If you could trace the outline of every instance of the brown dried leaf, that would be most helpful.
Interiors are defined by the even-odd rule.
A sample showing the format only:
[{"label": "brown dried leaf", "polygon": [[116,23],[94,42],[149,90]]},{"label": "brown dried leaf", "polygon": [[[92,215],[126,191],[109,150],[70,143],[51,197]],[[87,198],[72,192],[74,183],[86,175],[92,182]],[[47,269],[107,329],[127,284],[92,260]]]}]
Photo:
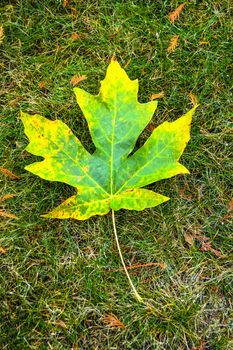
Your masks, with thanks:
[{"label": "brown dried leaf", "polygon": [[183,2],[182,4],[177,7],[179,8],[177,8],[172,12],[168,15],[168,18],[171,23],[174,24],[174,22],[178,19],[180,14],[182,10],[185,5]]},{"label": "brown dried leaf", "polygon": [[195,236],[194,236],[190,233],[185,233],[184,236],[185,241],[191,246],[195,245],[194,244],[194,240]]},{"label": "brown dried leaf", "polygon": [[152,132],[155,128],[154,124],[151,122],[147,125],[146,129]]},{"label": "brown dried leaf", "polygon": [[1,167],[0,168],[0,172],[1,172],[13,180],[18,180],[19,178],[18,176],[13,173],[9,170],[5,168]]},{"label": "brown dried leaf", "polygon": [[8,212],[4,210],[0,210],[0,216],[5,217],[16,219],[18,219],[18,217],[14,214]]},{"label": "brown dried leaf", "polygon": [[5,35],[4,34],[4,30],[3,26],[0,26],[0,44],[4,43],[3,42],[4,37]]},{"label": "brown dried leaf", "polygon": [[71,39],[74,41],[81,38],[81,35],[77,33],[72,33],[71,35]]},{"label": "brown dried leaf", "polygon": [[38,82],[38,86],[40,89],[44,89],[45,88],[44,81],[40,81]]},{"label": "brown dried leaf", "polygon": [[12,198],[16,196],[15,194],[7,194],[1,197],[0,198],[0,202],[2,202],[8,199]]},{"label": "brown dried leaf", "polygon": [[194,95],[191,91],[189,94],[190,101],[192,102],[193,106],[196,106],[197,104],[197,99],[196,95]]},{"label": "brown dried leaf", "polygon": [[71,1],[72,0],[64,0],[63,3],[64,8],[65,7],[69,7],[69,5]]},{"label": "brown dried leaf", "polygon": [[107,315],[105,315],[102,319],[102,320],[107,326],[111,328],[116,328],[114,327],[118,328],[123,329],[125,328],[125,326],[115,315],[111,314]]},{"label": "brown dried leaf", "polygon": [[72,17],[76,17],[78,13],[77,9],[74,7],[70,6],[71,11],[71,15]]},{"label": "brown dried leaf", "polygon": [[150,97],[150,100],[153,100],[158,99],[164,97],[164,93],[162,90],[161,92],[152,94]]},{"label": "brown dried leaf", "polygon": [[233,211],[233,197],[229,202],[227,206],[227,211],[229,212]]},{"label": "brown dried leaf", "polygon": [[57,320],[59,321],[56,321],[56,325],[61,328],[63,329],[67,329],[67,326],[65,322],[61,320]]},{"label": "brown dried leaf", "polygon": [[2,254],[2,255],[7,253],[7,249],[4,248],[0,246],[0,254]]},{"label": "brown dried leaf", "polygon": [[202,246],[201,247],[199,250],[203,252],[209,251],[216,255],[217,257],[221,257],[222,255],[222,253],[220,251],[213,248],[212,247],[212,243],[210,242],[208,237],[200,236],[201,237],[197,236],[195,237],[200,241],[201,241]]},{"label": "brown dried leaf", "polygon": [[167,52],[170,53],[174,51],[178,44],[179,35],[174,35],[176,36],[173,36],[167,49]]},{"label": "brown dried leaf", "polygon": [[87,79],[88,78],[84,75],[80,76],[74,75],[71,80],[70,83],[73,85],[71,86],[75,86],[80,82]]}]

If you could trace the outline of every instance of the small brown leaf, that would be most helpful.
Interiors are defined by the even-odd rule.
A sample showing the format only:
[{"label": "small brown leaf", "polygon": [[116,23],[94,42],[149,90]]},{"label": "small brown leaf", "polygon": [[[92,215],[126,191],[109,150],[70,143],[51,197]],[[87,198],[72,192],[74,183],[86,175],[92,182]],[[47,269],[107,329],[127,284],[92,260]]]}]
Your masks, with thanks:
[{"label": "small brown leaf", "polygon": [[197,104],[197,99],[196,95],[194,95],[191,91],[189,94],[190,101],[192,102],[193,106],[196,106]]},{"label": "small brown leaf", "polygon": [[5,217],[16,219],[18,219],[18,217],[14,214],[8,212],[4,210],[0,210],[0,216]]},{"label": "small brown leaf", "polygon": [[195,245],[194,244],[194,240],[195,236],[194,236],[190,233],[185,233],[184,236],[185,241],[191,246]]},{"label": "small brown leaf", "polygon": [[150,97],[150,100],[153,100],[158,99],[164,97],[164,93],[162,90],[161,92],[152,94]]},{"label": "small brown leaf", "polygon": [[216,255],[217,257],[221,257],[222,255],[222,253],[220,251],[213,248],[212,247],[212,243],[210,242],[208,237],[200,236],[201,237],[197,236],[195,237],[200,241],[201,241],[202,246],[201,247],[199,250],[203,252],[209,251]]},{"label": "small brown leaf", "polygon": [[38,86],[38,87],[41,91],[45,93],[46,91],[47,93],[47,87],[46,89],[45,82],[43,81],[39,81]]},{"label": "small brown leaf", "polygon": [[71,86],[75,86],[80,82],[87,79],[88,78],[84,75],[80,76],[74,75],[71,80],[70,83],[73,85]]},{"label": "small brown leaf", "polygon": [[70,6],[69,8],[71,9],[71,15],[72,17],[76,17],[78,13],[77,9],[74,7]]},{"label": "small brown leaf", "polygon": [[178,44],[179,35],[174,35],[176,36],[173,36],[167,49],[167,52],[170,53],[174,51]]},{"label": "small brown leaf", "polygon": [[124,329],[125,327],[125,325],[115,316],[116,315],[111,314],[104,316],[102,319],[102,320],[106,325],[107,326],[111,328],[117,328]]},{"label": "small brown leaf", "polygon": [[38,86],[40,89],[44,89],[45,88],[44,81],[40,81],[38,82]]},{"label": "small brown leaf", "polygon": [[4,43],[3,42],[4,36],[4,30],[3,26],[0,26],[0,44]]},{"label": "small brown leaf", "polygon": [[74,41],[81,38],[81,35],[77,33],[72,33],[71,35],[71,39]]},{"label": "small brown leaf", "polygon": [[65,7],[69,7],[69,5],[71,1],[72,0],[64,0],[63,3],[64,8]]},{"label": "small brown leaf", "polygon": [[168,15],[168,18],[171,23],[174,24],[174,22],[178,19],[180,14],[182,10],[185,5],[184,3],[181,4],[177,7],[179,8],[177,8],[172,12]]},{"label": "small brown leaf", "polygon": [[57,322],[56,320],[56,325],[61,328],[63,329],[67,329],[67,327],[66,323],[62,320],[58,320]]},{"label": "small brown leaf", "polygon": [[0,254],[4,255],[5,254],[7,253],[7,249],[0,246]]},{"label": "small brown leaf", "polygon": [[147,125],[146,129],[152,132],[155,128],[154,124],[151,122]]},{"label": "small brown leaf", "polygon": [[0,198],[0,202],[2,202],[8,199],[12,198],[16,196],[15,194],[7,194],[1,197]]},{"label": "small brown leaf", "polygon": [[227,206],[227,211],[229,212],[233,211],[233,197],[229,202]]},{"label": "small brown leaf", "polygon": [[0,168],[0,172],[1,172],[13,180],[18,180],[19,178],[18,176],[13,173],[9,170],[5,168],[1,167]]}]

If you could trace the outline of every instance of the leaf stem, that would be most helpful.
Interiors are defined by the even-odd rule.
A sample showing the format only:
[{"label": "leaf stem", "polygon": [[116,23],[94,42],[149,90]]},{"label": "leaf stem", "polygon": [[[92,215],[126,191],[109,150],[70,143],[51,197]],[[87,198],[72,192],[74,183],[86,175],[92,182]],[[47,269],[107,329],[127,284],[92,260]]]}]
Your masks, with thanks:
[{"label": "leaf stem", "polygon": [[121,249],[119,243],[116,227],[115,220],[114,210],[112,210],[112,220],[114,232],[116,242],[118,250],[123,267],[126,275],[129,281],[130,287],[131,285],[132,290],[134,293],[136,298],[139,302],[144,303],[143,299],[139,294],[136,289],[130,277],[125,264],[122,254]]}]

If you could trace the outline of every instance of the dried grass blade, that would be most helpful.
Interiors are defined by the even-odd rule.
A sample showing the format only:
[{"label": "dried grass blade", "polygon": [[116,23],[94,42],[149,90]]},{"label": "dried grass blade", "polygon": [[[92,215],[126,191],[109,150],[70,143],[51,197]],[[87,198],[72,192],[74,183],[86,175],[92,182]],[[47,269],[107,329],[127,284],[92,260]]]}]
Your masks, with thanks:
[{"label": "dried grass blade", "polygon": [[0,210],[0,215],[1,217],[5,217],[9,218],[18,219],[18,217],[14,214],[8,212],[4,210]]},{"label": "dried grass blade", "polygon": [[1,172],[13,180],[16,180],[20,178],[9,170],[5,168],[1,167],[0,168],[0,172]]}]

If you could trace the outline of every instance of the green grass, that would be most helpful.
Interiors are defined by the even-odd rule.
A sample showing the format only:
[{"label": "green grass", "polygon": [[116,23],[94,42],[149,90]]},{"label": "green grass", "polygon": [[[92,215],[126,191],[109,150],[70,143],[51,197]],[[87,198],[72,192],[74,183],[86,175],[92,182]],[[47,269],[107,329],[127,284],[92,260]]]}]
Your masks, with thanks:
[{"label": "green grass", "polygon": [[[232,229],[227,206],[232,196],[230,189],[232,182],[230,163],[232,136],[230,125],[230,51],[230,1],[187,1],[179,20],[172,26],[166,16],[181,3],[174,1],[98,0],[72,1],[71,5],[77,9],[77,15],[72,18],[70,9],[63,7],[62,1],[48,0],[31,1],[27,0],[7,1],[1,2],[1,22],[6,35],[1,46],[2,56],[0,66],[3,83],[1,94],[2,113],[0,118],[0,164],[21,177],[16,182],[0,174],[1,196],[11,192],[18,196],[1,203],[2,207],[18,216],[18,220],[1,218],[0,227],[0,246],[7,250],[1,257],[0,294],[1,305],[0,326],[0,348],[5,350],[28,349],[135,350],[192,349],[200,346],[203,340],[205,350],[230,350],[232,346],[232,273],[231,236]],[[74,74],[87,75],[88,79],[80,83],[81,87],[93,93],[97,92],[110,58],[114,53],[132,79],[138,77],[140,82],[139,101],[147,102],[151,93],[165,91],[165,96],[160,102],[153,121],[156,126],[165,120],[173,120],[192,107],[187,94],[191,91],[198,97],[200,106],[194,117],[191,140],[182,157],[182,163],[190,169],[191,175],[180,176],[154,184],[150,188],[171,197],[170,201],[158,207],[138,212],[121,210],[115,214],[122,249],[127,264],[162,262],[168,264],[166,269],[146,267],[129,271],[141,294],[152,302],[156,311],[153,315],[133,299],[124,272],[105,272],[121,266],[113,236],[111,216],[95,217],[83,222],[41,219],[40,215],[52,208],[73,193],[73,189],[64,184],[47,182],[25,171],[23,167],[37,159],[24,151],[27,143],[19,117],[19,110],[41,114],[52,119],[59,118],[68,124],[76,133],[88,150],[93,150],[86,123],[75,100],[70,81]],[[202,252],[197,240],[191,248],[184,240],[184,233],[194,234],[198,232],[210,238],[213,248],[222,251],[222,258],[210,252]],[[103,322],[103,315],[114,313],[125,325],[125,329],[109,329]],[[166,51],[172,36],[180,34],[178,47],[169,56]],[[179,191],[184,188],[192,197],[188,200],[181,197]],[[44,81],[47,90],[44,94],[38,87],[38,81]],[[138,146],[151,134],[147,129],[141,136]],[[82,38],[72,42],[70,35],[76,31]]]}]

